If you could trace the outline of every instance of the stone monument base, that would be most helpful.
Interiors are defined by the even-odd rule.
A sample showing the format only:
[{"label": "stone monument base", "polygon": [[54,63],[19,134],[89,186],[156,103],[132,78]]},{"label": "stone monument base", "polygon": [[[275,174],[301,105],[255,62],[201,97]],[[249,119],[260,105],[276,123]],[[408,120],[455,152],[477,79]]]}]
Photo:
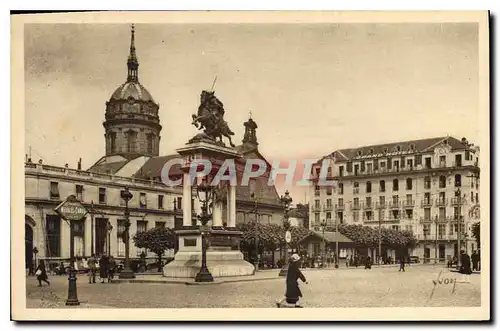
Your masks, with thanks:
[{"label": "stone monument base", "polygon": [[[254,275],[255,271],[255,266],[244,260],[243,254],[231,243],[241,235],[240,231],[223,230],[213,230],[211,234],[208,238],[211,245],[207,250],[207,267],[214,278]],[[163,267],[163,276],[173,278],[194,278],[200,270],[202,261],[201,238],[200,230],[183,230],[177,231],[179,238],[179,250],[175,255],[174,260]]]}]

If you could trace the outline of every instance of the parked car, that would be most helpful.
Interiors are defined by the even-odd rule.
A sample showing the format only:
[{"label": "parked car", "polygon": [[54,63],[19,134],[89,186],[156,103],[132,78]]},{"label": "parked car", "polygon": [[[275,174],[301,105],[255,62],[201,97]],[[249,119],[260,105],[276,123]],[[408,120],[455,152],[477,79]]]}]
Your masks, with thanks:
[{"label": "parked car", "polygon": [[410,259],[410,263],[420,263],[419,257],[417,256],[410,256],[409,259]]}]

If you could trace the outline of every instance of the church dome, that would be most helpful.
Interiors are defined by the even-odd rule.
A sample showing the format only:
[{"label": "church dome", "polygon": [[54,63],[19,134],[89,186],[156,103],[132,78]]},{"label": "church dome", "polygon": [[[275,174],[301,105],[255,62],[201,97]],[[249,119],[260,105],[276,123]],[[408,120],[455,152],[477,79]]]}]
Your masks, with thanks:
[{"label": "church dome", "polygon": [[155,102],[148,90],[144,86],[138,82],[134,81],[128,81],[123,84],[119,86],[111,96],[111,100],[128,100],[132,99],[135,101],[151,102]]}]

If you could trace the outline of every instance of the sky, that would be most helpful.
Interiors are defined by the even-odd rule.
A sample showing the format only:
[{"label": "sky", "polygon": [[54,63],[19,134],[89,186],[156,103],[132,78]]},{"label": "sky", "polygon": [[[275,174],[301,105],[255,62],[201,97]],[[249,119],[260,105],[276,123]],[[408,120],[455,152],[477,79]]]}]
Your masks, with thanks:
[{"label": "sky", "polygon": [[[234,142],[239,143],[243,137],[243,124],[251,113],[258,126],[259,151],[270,161],[321,157],[338,149],[390,142],[451,135],[478,144],[479,135],[478,64],[478,27],[475,23],[363,24],[135,24],[136,50],[139,63],[139,79],[160,106],[161,134],[160,155],[172,154],[198,132],[191,124],[191,115],[197,112],[200,91],[210,89],[216,75],[215,95],[225,104],[225,118],[235,135]],[[126,24],[26,24],[25,29],[25,154],[31,153],[34,161],[42,158],[46,164],[75,167],[80,156],[84,168],[88,168],[105,154],[103,121],[106,103],[116,88],[125,82],[127,73],[126,63],[130,44],[130,26]],[[304,200],[304,188],[290,188],[296,202]],[[278,192],[283,193],[284,187],[278,187]]]}]

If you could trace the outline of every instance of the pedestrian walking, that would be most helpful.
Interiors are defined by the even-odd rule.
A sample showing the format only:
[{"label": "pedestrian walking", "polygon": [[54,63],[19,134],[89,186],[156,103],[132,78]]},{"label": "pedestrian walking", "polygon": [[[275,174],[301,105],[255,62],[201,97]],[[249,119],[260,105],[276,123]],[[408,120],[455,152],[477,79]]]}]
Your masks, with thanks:
[{"label": "pedestrian walking", "polygon": [[104,283],[108,276],[108,257],[105,255],[103,255],[100,260],[99,263],[100,267],[99,271],[99,275],[101,280],[101,283]]},{"label": "pedestrian walking", "polygon": [[403,271],[404,273],[405,271],[405,259],[406,258],[402,257],[400,259],[400,265],[399,272]]},{"label": "pedestrian walking", "polygon": [[38,287],[41,287],[42,285],[42,281],[43,281],[49,285],[50,285],[50,281],[48,279],[44,260],[40,260],[39,264],[36,269],[35,274],[39,283]]},{"label": "pedestrian walking", "polygon": [[466,254],[462,249],[460,252],[460,257],[461,265],[459,271],[459,273],[464,274],[462,282],[466,283],[470,283],[470,274],[472,273],[471,266],[471,260],[468,254]]},{"label": "pedestrian walking", "polygon": [[89,278],[89,284],[94,283],[96,283],[96,265],[97,261],[94,253],[92,255],[88,260],[87,262],[89,270],[88,272]]},{"label": "pedestrian walking", "polygon": [[366,256],[365,265],[365,270],[367,269],[371,269],[372,265],[371,261],[371,257],[369,255],[367,258]]},{"label": "pedestrian walking", "polygon": [[114,256],[110,256],[109,258],[108,265],[108,282],[112,282],[116,269],[116,262],[113,257]]},{"label": "pedestrian walking", "polygon": [[278,308],[285,302],[289,304],[295,305],[295,307],[301,307],[298,301],[302,297],[302,293],[299,287],[298,279],[307,284],[307,280],[300,270],[300,256],[296,254],[293,254],[290,259],[290,263],[288,269],[286,281],[286,290],[285,297],[276,304]]},{"label": "pedestrian walking", "polygon": [[479,271],[479,255],[476,251],[475,250],[471,256],[472,266],[472,271]]}]

